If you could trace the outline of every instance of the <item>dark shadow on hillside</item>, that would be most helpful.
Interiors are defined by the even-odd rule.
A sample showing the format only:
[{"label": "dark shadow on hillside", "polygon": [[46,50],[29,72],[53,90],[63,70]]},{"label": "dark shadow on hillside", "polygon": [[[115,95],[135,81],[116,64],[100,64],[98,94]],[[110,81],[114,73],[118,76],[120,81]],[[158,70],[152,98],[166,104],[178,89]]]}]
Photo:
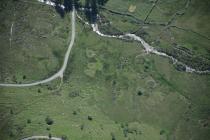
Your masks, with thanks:
[{"label": "dark shadow on hillside", "polygon": [[55,5],[55,9],[58,14],[63,18],[64,18],[65,14],[65,12],[63,8],[59,5]]},{"label": "dark shadow on hillside", "polygon": [[72,0],[64,0],[64,3],[63,4],[65,8],[65,12],[70,12],[71,11],[73,7],[72,8],[73,3]]},{"label": "dark shadow on hillside", "polygon": [[55,8],[57,13],[63,18],[64,18],[65,14],[66,14],[72,11],[73,7],[73,4],[76,9],[80,7],[81,5],[79,2],[79,0],[62,0],[64,1],[60,0],[53,0],[51,1],[55,3]]},{"label": "dark shadow on hillside", "polygon": [[[85,5],[82,5],[79,0],[64,0],[63,2],[60,0],[51,0],[56,3],[54,4],[56,5],[55,8],[59,15],[63,18],[67,12],[68,13],[71,12],[73,8],[73,4],[76,10],[78,10],[82,7],[83,9],[84,7],[84,11],[83,11],[85,15],[87,20],[91,23],[95,23],[97,20],[97,16],[99,12],[99,8],[97,7],[105,5],[108,1],[109,0],[85,0]],[[65,7],[64,9],[62,6],[62,5]]]},{"label": "dark shadow on hillside", "polygon": [[108,1],[109,0],[86,0],[85,3],[85,8],[84,6],[85,10],[85,15],[87,19],[90,23],[95,23],[97,20],[97,16],[99,12],[99,8],[97,7],[105,5]]}]

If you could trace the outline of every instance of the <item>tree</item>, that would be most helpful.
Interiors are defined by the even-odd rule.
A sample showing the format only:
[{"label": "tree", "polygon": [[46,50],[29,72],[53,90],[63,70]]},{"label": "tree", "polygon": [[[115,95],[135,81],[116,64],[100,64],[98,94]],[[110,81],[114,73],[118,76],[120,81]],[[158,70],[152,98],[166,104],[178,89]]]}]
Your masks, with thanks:
[{"label": "tree", "polygon": [[97,2],[99,5],[103,5],[109,1],[107,0],[97,0]]},{"label": "tree", "polygon": [[82,130],[84,129],[84,125],[83,123],[80,127],[81,131]]},{"label": "tree", "polygon": [[57,5],[61,4],[60,5],[64,3],[64,0],[55,0],[55,4],[59,4]]},{"label": "tree", "polygon": [[165,132],[165,130],[161,130],[160,133],[160,135],[163,135]]},{"label": "tree", "polygon": [[51,125],[55,122],[48,116],[47,116],[45,120],[46,122],[46,124]]},{"label": "tree", "polygon": [[72,10],[72,6],[73,4],[72,0],[64,0],[63,4],[65,8],[65,12],[70,12]]},{"label": "tree", "polygon": [[48,136],[50,140],[52,137],[51,133],[50,132]]},{"label": "tree", "polygon": [[14,114],[14,113],[12,109],[10,109],[10,114]]},{"label": "tree", "polygon": [[73,115],[77,115],[77,112],[75,111],[73,111]]},{"label": "tree", "polygon": [[111,134],[112,139],[110,140],[116,140],[114,133],[111,133]]},{"label": "tree", "polygon": [[27,79],[26,78],[26,75],[23,75],[23,80]]},{"label": "tree", "polygon": [[[107,0],[85,0],[85,6],[84,6],[86,10],[85,11],[86,19],[87,17],[88,21],[93,23],[96,22],[98,13],[99,12],[98,7],[103,5],[109,1]],[[81,4],[80,0],[54,0],[55,4],[55,8],[58,13],[59,13],[61,17],[64,17],[65,13],[67,13],[71,11],[73,7],[72,6],[74,5],[76,9],[80,7],[81,7],[82,4]],[[61,5],[64,5],[65,9],[62,8]]]},{"label": "tree", "polygon": [[88,120],[92,121],[94,119],[90,116],[88,116]]},{"label": "tree", "polygon": [[68,140],[67,136],[63,135],[61,138],[61,140]]},{"label": "tree", "polygon": [[143,95],[143,92],[142,91],[138,91],[137,95],[139,96]]},{"label": "tree", "polygon": [[41,93],[41,89],[38,89],[38,93]]},{"label": "tree", "polygon": [[30,124],[31,123],[31,119],[27,119],[27,123]]},{"label": "tree", "polygon": [[94,23],[95,21],[96,23],[98,12],[99,12],[99,8],[98,7],[103,5],[109,0],[86,0],[85,2],[85,6],[86,10],[85,13],[86,17],[89,21],[90,22]]}]

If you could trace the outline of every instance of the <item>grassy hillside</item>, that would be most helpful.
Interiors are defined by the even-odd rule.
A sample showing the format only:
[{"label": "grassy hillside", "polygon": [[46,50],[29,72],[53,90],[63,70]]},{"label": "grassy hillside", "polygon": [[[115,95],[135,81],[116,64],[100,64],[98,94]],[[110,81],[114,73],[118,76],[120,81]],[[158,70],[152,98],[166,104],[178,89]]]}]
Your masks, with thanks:
[{"label": "grassy hillside", "polygon": [[[210,136],[210,120],[209,116],[210,96],[209,91],[210,75],[200,75],[178,71],[169,59],[150,54],[145,53],[141,44],[131,41],[126,41],[110,38],[103,38],[94,33],[90,27],[84,24],[77,18],[76,31],[76,41],[72,50],[67,70],[62,84],[59,79],[47,84],[34,87],[24,88],[0,88],[0,137],[4,140],[18,140],[24,137],[35,135],[49,135],[66,138],[69,140],[172,140],[208,140]],[[20,5],[27,7],[15,12],[17,17],[18,14],[26,14],[30,23],[28,27],[28,31],[25,31],[28,24],[21,24],[25,20],[16,19],[12,20],[13,14],[7,17],[3,16],[6,12],[11,12],[10,8],[6,6],[0,13],[0,18],[5,18],[4,22],[1,22],[1,42],[5,42],[0,45],[0,58],[1,82],[14,82],[9,78],[14,75],[19,78],[17,82],[25,82],[34,81],[38,79],[43,79],[58,69],[62,61],[69,39],[68,35],[70,32],[70,20],[67,15],[63,18],[59,17],[53,8],[41,4],[37,2],[30,3],[5,1],[4,2],[14,6]],[[11,22],[14,21],[14,38],[19,38],[26,41],[19,44],[13,40],[11,48],[8,46]],[[141,6],[141,2],[145,2],[151,7],[150,3],[146,1],[124,1],[120,0],[117,2],[127,5],[131,4]],[[149,26],[148,32],[155,35],[160,26]],[[121,25],[117,30],[125,32],[127,28],[125,26],[129,25],[134,29],[139,27],[126,23],[121,30]],[[114,5],[115,1],[109,0],[106,6],[110,8]],[[47,36],[43,38],[38,38],[43,29],[47,31],[40,35]],[[182,31],[172,29],[178,34],[182,34],[186,37]],[[117,16],[112,15],[113,21],[118,18]],[[48,57],[40,61],[39,57]],[[33,35],[31,32],[34,29],[36,31]],[[29,48],[22,44],[31,45]],[[16,27],[19,22],[20,29]],[[27,77],[23,80],[23,74]],[[171,48],[167,44],[166,48]],[[45,65],[49,65],[48,69]],[[2,28],[4,24],[6,27]]]},{"label": "grassy hillside", "polygon": [[7,83],[24,83],[38,80],[43,79],[48,76],[53,74],[59,68],[62,63],[69,39],[70,26],[69,25],[70,18],[67,16],[63,19],[55,12],[54,8],[52,8],[36,2],[19,1],[15,2],[11,0],[6,0],[1,2],[0,7],[1,10],[0,15],[0,37],[1,43],[0,60],[0,81]]},{"label": "grassy hillside", "polygon": [[206,0],[201,2],[197,0],[184,0],[186,1],[174,0],[170,1],[164,0],[151,1],[141,0],[132,0],[128,1],[118,0],[113,1],[109,0],[105,6],[101,7],[100,14],[102,21],[100,23],[100,27],[103,32],[111,34],[128,33],[129,32],[135,33],[145,39],[150,44],[157,49],[175,57],[179,60],[185,63],[190,66],[200,70],[205,70],[210,69],[210,59],[209,55],[210,51],[209,42],[210,44],[209,27],[209,19],[210,13],[209,8],[209,4],[208,0]]}]

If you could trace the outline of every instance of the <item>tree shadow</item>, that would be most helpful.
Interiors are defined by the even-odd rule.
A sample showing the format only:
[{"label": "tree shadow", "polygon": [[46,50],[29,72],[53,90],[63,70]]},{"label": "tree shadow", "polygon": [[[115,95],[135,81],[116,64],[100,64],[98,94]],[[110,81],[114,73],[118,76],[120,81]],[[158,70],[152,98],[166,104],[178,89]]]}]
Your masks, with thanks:
[{"label": "tree shadow", "polygon": [[109,1],[107,0],[85,0],[85,7],[84,5],[85,11],[85,15],[87,19],[90,23],[95,23],[97,21],[97,17],[99,13],[99,6],[103,6]]},{"label": "tree shadow", "polygon": [[65,12],[69,12],[72,11],[73,7],[73,3],[72,0],[64,0],[64,3],[63,4],[65,8]]},{"label": "tree shadow", "polygon": [[[76,10],[78,10],[82,7],[83,9],[84,7],[84,13],[88,22],[93,23],[95,23],[97,20],[97,16],[99,12],[99,6],[101,6],[105,5],[108,1],[109,0],[85,0],[85,5],[82,5],[79,0],[53,0],[54,3],[55,1],[55,8],[58,14],[63,18],[64,18],[65,14],[71,12],[73,9],[73,4]],[[63,5],[64,7],[61,6]]]},{"label": "tree shadow", "polygon": [[65,14],[65,13],[64,9],[60,6],[59,5],[55,5],[55,9],[58,14],[63,18],[64,18]]},{"label": "tree shadow", "polygon": [[55,0],[53,1],[55,4],[55,9],[58,14],[63,18],[64,18],[65,14],[71,12],[73,8],[73,3],[74,5],[73,0],[62,0],[64,1],[60,0]]},{"label": "tree shadow", "polygon": [[63,9],[62,4],[60,0],[53,0],[52,2],[56,3],[55,4],[55,9],[58,14],[63,18],[64,18],[65,14],[64,7]]}]

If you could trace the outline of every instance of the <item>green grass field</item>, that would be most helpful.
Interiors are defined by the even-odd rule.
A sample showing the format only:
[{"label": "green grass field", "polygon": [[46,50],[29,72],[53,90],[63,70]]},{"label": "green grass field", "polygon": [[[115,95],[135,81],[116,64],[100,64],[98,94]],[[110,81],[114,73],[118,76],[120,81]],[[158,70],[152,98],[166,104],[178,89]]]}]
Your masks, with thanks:
[{"label": "green grass field", "polygon": [[[0,87],[0,139],[5,140],[18,140],[24,137],[35,135],[50,135],[60,137],[64,136],[71,140],[190,140],[208,140],[210,136],[210,114],[209,110],[210,102],[210,75],[201,75],[177,71],[175,67],[169,59],[154,55],[145,53],[142,46],[138,42],[130,41],[126,41],[110,38],[103,38],[94,33],[90,27],[83,24],[77,18],[76,29],[76,41],[72,50],[67,70],[65,74],[63,83],[61,84],[59,79],[47,84],[34,87],[22,88],[4,88]],[[19,1],[14,6],[14,2],[5,0],[4,3],[10,4],[11,7],[0,9],[0,19],[6,18],[0,22],[0,38],[1,42],[0,49],[0,83],[7,82],[15,82],[13,76],[17,77],[17,82],[28,82],[47,77],[55,72],[61,65],[69,40],[70,26],[70,19],[68,15],[63,18],[60,17],[52,7],[46,6],[34,1],[32,3]],[[146,1],[129,1],[117,0],[115,1],[109,0],[106,6],[111,8],[122,3],[122,6],[117,6],[117,10],[125,12],[130,4],[138,6],[134,15],[143,19],[145,10],[138,11],[138,7],[152,7],[151,3]],[[115,23],[113,22],[119,18],[113,15],[110,18],[115,26],[119,25],[117,29],[123,32],[126,32],[127,27],[138,28],[130,23],[126,24]],[[186,43],[192,43],[183,32],[173,29],[174,33],[177,33],[177,40]],[[144,30],[152,36],[147,40],[152,40],[158,33],[159,27],[148,25],[150,28]],[[9,40],[11,23],[14,22],[14,38],[10,47]],[[203,48],[195,52],[199,54],[208,54]],[[208,43],[204,41],[202,45],[208,49]],[[49,125],[46,117],[54,122]],[[170,48],[166,41],[164,48]],[[22,19],[24,16],[26,20],[24,24]],[[12,12],[11,6],[16,10]],[[7,18],[3,15],[9,13]],[[15,39],[20,39],[19,44]],[[182,38],[178,35],[181,35],[187,38]],[[19,6],[24,8],[16,9]],[[22,78],[25,74],[26,79]],[[34,30],[34,34],[30,32]],[[39,38],[39,35],[44,37]],[[16,13],[15,17],[12,15]]]},{"label": "green grass field", "polygon": [[[1,73],[0,80],[9,83],[16,83],[36,81],[53,74],[61,66],[66,49],[69,42],[69,35],[70,27],[68,26],[69,22],[69,16],[66,16],[63,20],[59,15],[55,13],[55,10],[44,5],[40,4],[36,2],[25,2],[23,1],[17,2],[6,1],[1,4],[1,9],[0,16],[1,20],[0,33],[1,46],[0,59],[4,61],[0,61],[1,69]],[[11,27],[13,23],[13,29],[12,36],[10,33]],[[12,40],[10,44],[10,36]],[[36,71],[36,73],[33,72]]]},{"label": "green grass field", "polygon": [[[100,23],[100,27],[102,31],[109,34],[134,32],[146,40],[150,44],[154,47],[176,57],[179,60],[185,63],[190,66],[200,70],[205,70],[209,69],[210,64],[210,60],[209,56],[210,49],[209,45],[210,41],[209,30],[209,18],[210,14],[209,7],[210,3],[206,0],[202,2],[195,0],[186,0],[182,1],[178,0],[171,0],[173,1],[163,0],[154,1],[138,0],[139,1],[133,0],[128,1],[118,0],[113,1],[109,0],[104,7],[108,10],[101,9],[99,14],[104,22]],[[136,6],[135,12],[129,12],[129,6]],[[113,12],[107,11],[109,10]]]}]

